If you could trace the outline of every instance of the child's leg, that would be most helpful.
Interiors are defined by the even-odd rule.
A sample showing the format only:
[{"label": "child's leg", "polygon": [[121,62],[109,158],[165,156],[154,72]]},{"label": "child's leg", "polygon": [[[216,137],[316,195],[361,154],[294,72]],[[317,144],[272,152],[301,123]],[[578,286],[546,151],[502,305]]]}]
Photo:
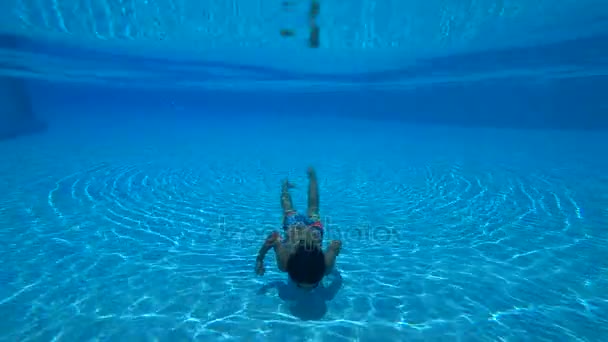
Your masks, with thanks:
[{"label": "child's leg", "polygon": [[284,218],[290,215],[295,213],[295,210],[293,206],[293,203],[291,195],[288,190],[293,186],[286,180],[284,180],[282,186],[281,197],[280,195],[282,210],[283,208],[283,214]]},{"label": "child's leg", "polygon": [[319,194],[318,183],[316,173],[311,166],[308,170],[309,183],[308,192],[308,208],[307,215],[314,221],[320,221],[319,210]]}]

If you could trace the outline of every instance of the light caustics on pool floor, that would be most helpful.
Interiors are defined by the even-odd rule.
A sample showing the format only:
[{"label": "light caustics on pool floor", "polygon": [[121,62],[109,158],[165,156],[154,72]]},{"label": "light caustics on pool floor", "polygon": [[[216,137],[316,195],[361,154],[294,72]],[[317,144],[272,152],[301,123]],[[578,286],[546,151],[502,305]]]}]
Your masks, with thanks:
[{"label": "light caustics on pool floor", "polygon": [[[4,289],[0,293],[1,328],[6,339],[22,341],[151,338],[181,341],[195,336],[207,340],[297,340],[294,335],[343,341],[355,339],[397,341],[405,338],[494,340],[533,335],[538,340],[572,339],[595,340],[594,336],[606,335],[608,299],[602,289],[608,286],[606,262],[598,258],[606,247],[606,236],[596,226],[598,211],[592,209],[584,187],[596,180],[588,178],[578,183],[554,168],[520,173],[517,166],[471,160],[462,162],[448,151],[441,160],[428,156],[424,162],[403,160],[378,153],[372,161],[338,159],[317,163],[322,181],[322,199],[328,239],[342,238],[345,247],[338,263],[343,286],[332,300],[282,301],[270,284],[283,280],[269,258],[265,277],[254,277],[252,260],[264,235],[279,227],[278,183],[288,173],[298,186],[294,198],[301,209],[304,199],[305,178],[289,155],[282,161],[268,155],[240,155],[232,151],[205,156],[191,156],[197,145],[172,147],[158,145],[138,160],[105,151],[104,163],[91,156],[70,157],[82,164],[75,172],[23,169],[21,175],[46,175],[34,184],[23,185],[23,193],[14,193],[2,207],[2,238],[9,251],[2,256]],[[173,159],[166,159],[170,150],[176,151]]]}]

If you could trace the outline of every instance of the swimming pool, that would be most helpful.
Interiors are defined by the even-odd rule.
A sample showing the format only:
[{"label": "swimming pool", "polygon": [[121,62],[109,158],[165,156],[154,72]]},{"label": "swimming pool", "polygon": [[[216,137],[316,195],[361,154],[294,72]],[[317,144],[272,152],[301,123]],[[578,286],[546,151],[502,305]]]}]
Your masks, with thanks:
[{"label": "swimming pool", "polygon": [[[608,22],[603,2],[442,2],[359,1],[322,3],[320,47],[311,49],[300,36],[281,38],[278,30],[291,23],[299,33],[308,24],[294,11],[277,15],[281,4],[268,1],[179,1],[6,2],[9,10],[0,12],[0,104],[19,108],[5,90],[13,83],[48,129],[0,141],[0,341],[604,341],[608,336],[608,180],[606,103]],[[344,241],[337,268],[314,292],[303,292],[287,281],[268,256],[264,277],[254,275],[255,256],[266,235],[281,228],[280,183],[287,176],[295,185],[294,200],[298,209],[305,208],[306,168],[314,165],[320,178],[322,218],[327,230],[326,239]],[[9,114],[0,123],[13,123]]]}]

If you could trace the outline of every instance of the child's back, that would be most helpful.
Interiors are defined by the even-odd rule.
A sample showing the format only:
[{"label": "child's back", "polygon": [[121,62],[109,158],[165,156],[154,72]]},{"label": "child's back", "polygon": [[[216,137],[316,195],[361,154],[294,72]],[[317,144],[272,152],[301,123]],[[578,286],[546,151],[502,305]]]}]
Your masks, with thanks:
[{"label": "child's back", "polygon": [[266,240],[259,252],[256,262],[256,273],[262,275],[264,271],[263,259],[265,255],[272,247],[275,251],[277,265],[280,270],[288,273],[290,277],[299,287],[310,288],[316,287],[325,275],[329,274],[334,267],[336,258],[341,248],[341,241],[332,241],[324,253],[322,249],[322,243],[324,232],[324,228],[319,215],[319,205],[318,184],[315,171],[310,167],[308,173],[309,179],[307,216],[301,215],[294,209],[289,189],[293,187],[287,180],[282,183],[281,202],[283,210],[283,229],[286,237],[281,241],[280,235],[276,232],[272,233]]}]

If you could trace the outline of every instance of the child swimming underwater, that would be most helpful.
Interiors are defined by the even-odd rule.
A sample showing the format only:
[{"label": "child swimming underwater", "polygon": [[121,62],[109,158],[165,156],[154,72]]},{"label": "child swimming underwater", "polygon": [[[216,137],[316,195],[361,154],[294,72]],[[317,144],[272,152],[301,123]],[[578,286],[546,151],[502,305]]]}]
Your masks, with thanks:
[{"label": "child swimming underwater", "polygon": [[279,232],[274,232],[269,235],[260,249],[256,261],[255,271],[259,275],[263,275],[265,271],[264,264],[264,258],[269,249],[274,249],[278,268],[283,272],[287,272],[292,281],[296,283],[298,287],[309,289],[316,288],[324,276],[330,273],[335,265],[336,259],[340,252],[342,243],[338,240],[332,241],[324,253],[322,249],[322,243],[324,232],[324,228],[320,220],[319,211],[319,198],[318,183],[316,173],[312,167],[308,169],[309,186],[308,191],[308,208],[306,216],[299,214],[294,208],[289,190],[294,186],[286,180],[282,183],[281,202],[283,213],[283,229],[286,237],[282,240]]}]

